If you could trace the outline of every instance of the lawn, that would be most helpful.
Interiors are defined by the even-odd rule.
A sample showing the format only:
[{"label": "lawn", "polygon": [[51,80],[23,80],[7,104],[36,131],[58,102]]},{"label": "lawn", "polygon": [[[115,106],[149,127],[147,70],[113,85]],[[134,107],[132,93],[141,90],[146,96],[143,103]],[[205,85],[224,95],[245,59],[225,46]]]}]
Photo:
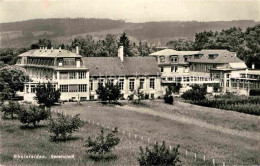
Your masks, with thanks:
[{"label": "lawn", "polygon": [[[65,143],[50,142],[49,135],[46,125],[47,122],[43,122],[41,127],[34,129],[23,129],[21,124],[16,120],[2,120],[1,131],[1,162],[5,165],[109,165],[138,165],[136,158],[139,154],[139,146],[148,146],[147,139],[151,142],[159,141],[160,142],[164,140],[169,145],[181,145],[181,153],[182,165],[199,165],[204,164],[208,165],[215,159],[216,164],[222,164],[223,161],[228,165],[246,165],[259,164],[259,117],[240,113],[196,106],[180,102],[176,102],[173,106],[164,104],[160,101],[145,101],[145,107],[138,107],[125,101],[122,106],[104,105],[98,102],[82,102],[80,106],[75,103],[66,103],[60,106],[53,107],[53,110],[58,110],[66,112],[66,114],[73,115],[80,113],[83,119],[90,120],[92,124],[86,124],[79,132],[75,134],[75,139]],[[117,155],[117,159],[104,162],[95,162],[90,160],[83,147],[84,141],[88,136],[95,135],[99,130],[97,123],[112,127],[119,127],[120,131],[118,135],[122,142],[117,146],[113,154]],[[13,154],[36,154],[50,156],[51,154],[58,155],[70,155],[74,154],[75,159],[13,159]],[[128,134],[123,134],[122,131],[131,132],[131,139]],[[203,163],[202,159],[205,154],[207,162]],[[188,157],[185,156],[185,150],[188,150]],[[197,160],[193,159],[196,152]],[[202,126],[206,124],[207,128]],[[220,131],[224,128],[224,132]]]}]

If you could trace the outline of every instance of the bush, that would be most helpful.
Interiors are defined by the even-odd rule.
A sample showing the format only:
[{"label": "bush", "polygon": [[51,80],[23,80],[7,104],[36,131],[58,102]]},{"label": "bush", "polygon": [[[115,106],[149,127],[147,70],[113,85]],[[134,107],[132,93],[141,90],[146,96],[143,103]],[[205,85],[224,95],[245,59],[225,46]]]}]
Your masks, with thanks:
[{"label": "bush", "polygon": [[51,115],[50,110],[45,110],[44,108],[37,106],[30,106],[30,108],[28,109],[23,109],[19,112],[18,117],[19,119],[22,123],[27,125],[28,126],[31,122],[35,128],[36,124],[43,120],[44,120],[48,119],[50,115]]},{"label": "bush", "polygon": [[97,90],[96,91],[97,94],[99,95],[98,98],[103,101],[109,101],[110,104],[113,100],[113,102],[117,102],[117,101],[122,95],[119,87],[118,84],[114,85],[111,83],[109,82],[104,85],[106,86],[99,86]]},{"label": "bush", "polygon": [[205,86],[200,86],[196,84],[191,87],[193,88],[185,92],[181,95],[182,98],[186,100],[199,101],[206,99],[205,94],[206,96],[206,90]]},{"label": "bush", "polygon": [[119,144],[120,140],[119,138],[115,136],[115,133],[117,133],[117,129],[111,132],[106,135],[104,134],[104,130],[102,127],[100,133],[94,140],[90,137],[85,141],[87,143],[83,146],[90,148],[90,149],[87,150],[87,153],[91,153],[96,154],[98,155],[99,159],[103,159],[105,156],[103,155],[110,153],[113,148],[115,148],[115,146]]},{"label": "bush", "polygon": [[6,106],[7,105],[3,105],[2,110],[3,113],[4,111],[3,118],[6,118],[9,114],[11,117],[12,120],[14,118],[14,114],[18,114],[20,112],[24,109],[18,102],[9,101],[8,105]]},{"label": "bush", "polygon": [[44,105],[46,107],[50,107],[54,105],[55,103],[59,101],[60,97],[60,95],[61,95],[59,90],[55,90],[55,89],[51,83],[49,82],[46,84],[39,84],[36,88],[36,96],[35,98],[39,104]]},{"label": "bush", "polygon": [[141,146],[140,149],[140,157],[138,158],[137,159],[140,165],[146,166],[155,165],[163,165],[167,166],[168,165],[172,165],[174,166],[181,162],[179,158],[180,153],[179,152],[179,145],[175,148],[173,148],[170,152],[170,150],[166,148],[165,143],[164,141],[161,146],[157,143],[155,144],[151,150],[147,147],[146,147],[145,151]]},{"label": "bush", "polygon": [[252,96],[260,96],[260,90],[258,89],[254,89],[256,90],[250,90],[249,95]]},{"label": "bush", "polygon": [[171,106],[174,102],[174,98],[173,98],[171,90],[166,89],[166,94],[164,96],[164,102],[168,104],[171,104]]},{"label": "bush", "polygon": [[49,121],[49,131],[55,135],[50,137],[55,141],[58,140],[65,141],[63,140],[68,140],[71,136],[73,131],[79,131],[79,128],[83,126],[84,126],[84,122],[79,118],[79,114],[78,113],[75,117],[71,118],[62,114],[58,114],[58,117],[54,119],[52,117]]}]

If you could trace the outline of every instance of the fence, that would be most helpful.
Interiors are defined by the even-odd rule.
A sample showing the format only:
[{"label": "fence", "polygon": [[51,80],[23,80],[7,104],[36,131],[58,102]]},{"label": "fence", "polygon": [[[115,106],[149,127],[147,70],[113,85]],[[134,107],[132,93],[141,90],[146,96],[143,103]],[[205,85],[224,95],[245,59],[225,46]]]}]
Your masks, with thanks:
[{"label": "fence", "polygon": [[[156,140],[152,140],[151,138],[135,134],[121,129],[117,127],[117,128],[97,122],[96,122],[93,120],[83,118],[83,120],[81,117],[81,120],[91,125],[95,126],[102,127],[109,130],[113,130],[117,129],[118,133],[124,135],[130,139],[138,140],[142,141],[147,144],[150,145],[156,144],[156,143],[160,141]],[[217,162],[215,158],[210,159],[210,157],[208,160],[206,155],[201,155],[197,153],[191,151],[184,148],[180,148],[179,151],[184,157],[189,158],[187,157],[192,158],[195,160],[201,159],[205,164],[206,166],[206,162],[209,164],[207,161],[211,161],[209,162],[213,165],[221,165],[225,166],[227,164],[224,162],[219,162],[219,164],[216,164],[216,161]],[[74,117],[74,115],[67,115],[66,112],[65,112],[58,110],[52,109],[52,112],[57,113],[63,114],[66,116]],[[168,145],[170,151],[171,149],[172,151],[172,145]],[[76,148],[79,148],[83,146],[80,146]]]}]

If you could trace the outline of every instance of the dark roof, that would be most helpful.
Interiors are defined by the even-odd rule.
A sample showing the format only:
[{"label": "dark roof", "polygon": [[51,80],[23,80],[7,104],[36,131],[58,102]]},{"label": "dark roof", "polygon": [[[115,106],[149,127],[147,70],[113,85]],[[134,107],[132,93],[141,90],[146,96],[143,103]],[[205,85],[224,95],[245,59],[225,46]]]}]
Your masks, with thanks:
[{"label": "dark roof", "polygon": [[[230,52],[227,50],[201,50],[201,51],[197,53],[201,55],[200,58],[196,59],[193,56],[192,59],[188,61],[190,62],[207,63],[228,63],[243,62],[242,60],[237,57],[235,52]],[[219,55],[215,57],[217,58],[211,59],[209,59],[209,55],[211,54],[217,54]]]},{"label": "dark roof", "polygon": [[154,76],[160,73],[158,66],[154,57],[124,57],[124,61],[122,62],[119,57],[83,57],[84,64],[89,70],[90,76],[121,76],[148,75],[152,75]]},{"label": "dark roof", "polygon": [[61,49],[62,50],[56,49],[33,49],[19,55],[18,57],[46,57],[50,58],[61,57],[69,58],[70,56],[71,58],[78,57],[82,57],[82,56],[77,54],[70,51]]}]

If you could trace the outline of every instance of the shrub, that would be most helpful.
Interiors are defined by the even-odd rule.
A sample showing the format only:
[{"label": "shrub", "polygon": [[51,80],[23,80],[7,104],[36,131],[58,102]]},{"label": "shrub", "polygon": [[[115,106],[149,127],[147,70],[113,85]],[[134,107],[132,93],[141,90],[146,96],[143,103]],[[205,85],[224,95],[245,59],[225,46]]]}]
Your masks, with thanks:
[{"label": "shrub", "polygon": [[110,104],[113,100],[113,102],[117,102],[117,101],[122,95],[119,87],[118,84],[114,85],[111,83],[109,82],[104,85],[106,86],[99,86],[97,90],[96,89],[96,93],[100,96],[98,98],[103,101],[109,101]]},{"label": "shrub", "polygon": [[30,108],[28,109],[23,109],[19,112],[18,117],[19,119],[22,123],[27,125],[28,126],[31,122],[35,128],[36,124],[43,120],[44,120],[48,119],[50,115],[51,115],[50,110],[45,110],[44,108],[37,106],[30,106]]},{"label": "shrub", "polygon": [[54,103],[58,102],[60,98],[60,94],[59,90],[55,90],[55,89],[51,83],[49,81],[46,86],[46,84],[39,84],[36,89],[36,95],[35,99],[39,102],[37,103],[44,105],[46,107],[50,107],[55,104]]},{"label": "shrub", "polygon": [[147,146],[145,150],[141,147],[140,148],[140,157],[138,158],[137,159],[140,165],[146,166],[155,165],[163,165],[167,166],[168,165],[172,165],[174,166],[181,162],[179,158],[180,153],[179,152],[179,145],[171,150],[171,151],[165,147],[165,142],[163,142],[161,146],[157,143],[153,146],[153,149],[149,149]]},{"label": "shrub", "polygon": [[256,90],[250,90],[249,94],[250,92],[250,96],[260,96],[260,90],[258,89],[254,89]]},{"label": "shrub", "polygon": [[185,92],[181,95],[182,98],[186,100],[199,101],[206,99],[205,94],[206,96],[206,90],[205,86],[200,86],[196,84],[191,87],[193,88]]},{"label": "shrub", "polygon": [[220,87],[219,83],[215,83],[213,86],[213,90],[214,92],[218,92],[220,88]]},{"label": "shrub", "polygon": [[9,101],[8,105],[3,105],[2,110],[3,113],[4,111],[3,118],[6,118],[9,114],[11,117],[12,120],[14,118],[14,114],[18,114],[20,112],[24,109],[18,102]]},{"label": "shrub", "polygon": [[71,118],[62,114],[58,114],[58,117],[54,119],[52,117],[49,121],[49,131],[55,135],[50,137],[55,141],[58,140],[65,141],[63,140],[68,140],[71,136],[73,131],[79,131],[79,128],[83,126],[84,126],[84,122],[79,118],[79,114],[78,113],[75,117]]},{"label": "shrub", "polygon": [[164,96],[164,102],[168,104],[173,104],[174,102],[174,98],[173,98],[171,90],[166,89],[166,94]]},{"label": "shrub", "polygon": [[112,149],[114,149],[116,145],[118,145],[120,141],[120,139],[114,135],[117,133],[117,129],[111,132],[110,132],[106,135],[105,136],[104,130],[105,129],[101,128],[100,133],[94,140],[90,137],[85,141],[87,143],[83,146],[90,148],[87,151],[87,153],[91,153],[96,154],[98,155],[99,159],[103,159],[105,156],[103,155],[110,153]]}]

